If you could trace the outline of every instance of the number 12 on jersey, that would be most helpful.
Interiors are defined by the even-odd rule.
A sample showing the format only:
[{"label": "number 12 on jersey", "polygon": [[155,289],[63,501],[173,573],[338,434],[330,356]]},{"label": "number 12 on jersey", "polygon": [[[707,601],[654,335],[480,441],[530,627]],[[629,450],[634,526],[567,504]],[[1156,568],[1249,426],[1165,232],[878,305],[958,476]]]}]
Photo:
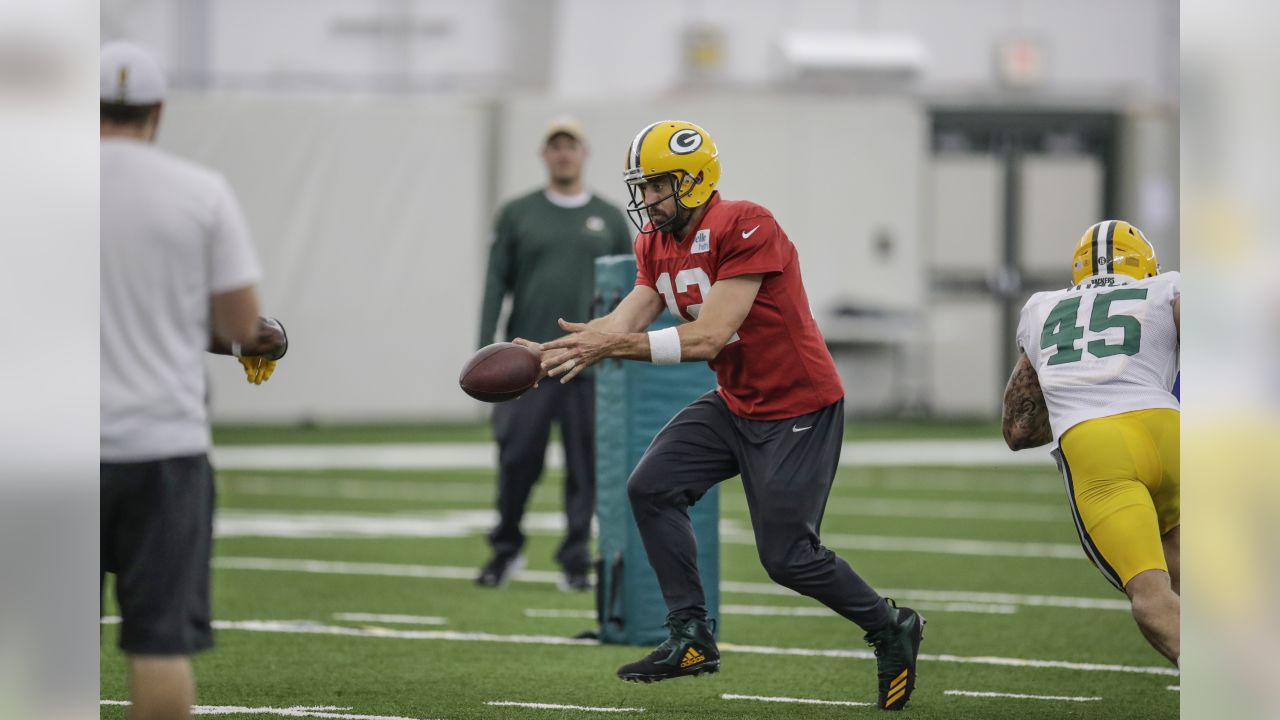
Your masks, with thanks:
[{"label": "number 12 on jersey", "polygon": [[[1123,332],[1121,343],[1109,344],[1102,337],[1090,341],[1084,346],[1091,355],[1101,358],[1117,355],[1134,356],[1139,350],[1141,342],[1141,324],[1137,318],[1126,314],[1112,314],[1111,307],[1113,302],[1125,300],[1144,300],[1147,296],[1147,289],[1128,288],[1095,295],[1087,332],[1099,334],[1111,328],[1121,328]],[[1084,351],[1076,347],[1076,343],[1086,335],[1086,329],[1076,324],[1082,297],[1077,296],[1061,300],[1049,314],[1041,333],[1041,350],[1055,348],[1056,352],[1048,359],[1047,365],[1056,365],[1076,362],[1082,359]]]}]

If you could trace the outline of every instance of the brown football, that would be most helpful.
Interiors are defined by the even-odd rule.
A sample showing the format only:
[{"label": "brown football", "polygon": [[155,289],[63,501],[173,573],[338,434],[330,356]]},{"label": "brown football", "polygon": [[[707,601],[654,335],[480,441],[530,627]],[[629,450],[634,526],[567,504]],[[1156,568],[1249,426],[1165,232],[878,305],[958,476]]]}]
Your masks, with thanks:
[{"label": "brown football", "polygon": [[459,377],[459,383],[463,391],[475,399],[487,402],[501,402],[517,398],[533,386],[540,373],[539,357],[532,351],[514,343],[500,342],[482,348],[464,365]]}]

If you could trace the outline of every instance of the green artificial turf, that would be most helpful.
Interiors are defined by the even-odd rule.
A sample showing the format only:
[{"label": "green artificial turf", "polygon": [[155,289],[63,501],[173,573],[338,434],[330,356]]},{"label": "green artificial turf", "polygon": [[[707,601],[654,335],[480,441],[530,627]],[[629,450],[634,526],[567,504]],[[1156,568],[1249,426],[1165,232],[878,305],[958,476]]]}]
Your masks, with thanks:
[{"label": "green artificial turf", "polygon": [[[793,617],[726,614],[720,618],[724,648],[721,674],[642,687],[614,679],[614,668],[648,651],[648,647],[570,646],[224,629],[217,632],[218,648],[196,659],[199,703],[213,706],[352,708],[320,711],[411,718],[534,718],[632,715],[492,706],[490,700],[643,709],[647,718],[844,718],[877,714],[873,707],[822,706],[721,699],[726,694],[875,702],[874,662],[869,659],[756,654],[732,650],[731,644],[817,650],[865,650],[858,628],[834,615]],[[221,537],[215,546],[214,609],[219,621],[275,621],[287,629],[372,628],[568,638],[594,625],[583,617],[527,617],[525,610],[592,611],[592,594],[565,594],[546,582],[515,582],[500,590],[476,588],[468,577],[488,555],[480,526],[460,537]],[[842,468],[822,528],[825,537],[941,538],[1070,546],[1076,542],[1059,483],[1051,468]],[[1173,718],[1179,712],[1176,676],[934,661],[925,659],[910,718]],[[226,519],[307,514],[321,518],[446,518],[491,507],[492,471],[340,471],[221,472],[218,509]],[[921,609],[929,621],[922,652],[933,655],[1015,658],[1163,668],[1124,610],[1016,606],[1012,614],[961,612],[943,607]],[[999,557],[916,552],[839,550],[875,587],[1121,599],[1081,555],[1067,558]],[[245,557],[461,568],[466,577],[446,579],[228,568]],[[728,540],[750,530],[743,492],[736,480],[723,484],[722,515],[735,532],[724,534],[721,574],[726,581],[769,584],[751,544]],[[114,648],[117,626],[103,626],[101,693],[106,700],[126,698],[123,656]],[[801,596],[725,591],[723,605],[819,607]],[[555,531],[532,531],[526,551],[531,570],[554,571]],[[529,506],[532,513],[559,513],[560,474],[552,472],[540,483]],[[444,617],[441,626],[339,620],[341,612]],[[1104,698],[1089,702],[947,696],[947,689]],[[124,718],[123,707],[103,706],[102,718]],[[893,509],[893,516],[861,511],[867,505]]]},{"label": "green artificial turf", "polygon": [[[431,423],[331,424],[317,423],[300,425],[220,424],[213,428],[214,441],[220,445],[403,443],[454,443],[487,442],[492,439],[489,423],[482,421],[472,422]],[[933,439],[1000,439],[1000,426],[995,421],[960,421],[928,420],[883,422],[851,420],[845,425],[846,440]],[[553,428],[553,439],[558,438],[558,428]]]}]

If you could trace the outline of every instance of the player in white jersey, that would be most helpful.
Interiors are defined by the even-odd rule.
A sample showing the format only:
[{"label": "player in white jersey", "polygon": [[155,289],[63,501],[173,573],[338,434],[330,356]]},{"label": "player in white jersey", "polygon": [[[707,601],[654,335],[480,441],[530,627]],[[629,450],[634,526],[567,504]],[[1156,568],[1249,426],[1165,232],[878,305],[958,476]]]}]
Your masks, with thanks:
[{"label": "player in white jersey", "polygon": [[1004,394],[1003,434],[1011,450],[1055,444],[1053,454],[1064,477],[1077,531],[1086,554],[1111,583],[1128,594],[1138,626],[1154,647],[1177,665],[1179,656],[1179,523],[1179,401],[1171,392],[1179,364],[1180,326],[1180,273],[1160,273],[1154,249],[1139,230],[1123,220],[1109,220],[1090,226],[1075,247],[1072,288],[1032,295],[1022,310],[1017,336],[1021,353]]}]

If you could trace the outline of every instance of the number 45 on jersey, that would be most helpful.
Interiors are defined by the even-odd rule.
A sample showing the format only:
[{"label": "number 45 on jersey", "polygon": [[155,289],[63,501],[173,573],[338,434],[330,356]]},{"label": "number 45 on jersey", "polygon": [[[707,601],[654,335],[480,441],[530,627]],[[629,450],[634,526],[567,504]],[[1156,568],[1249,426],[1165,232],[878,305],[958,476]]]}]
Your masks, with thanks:
[{"label": "number 45 on jersey", "polygon": [[[1125,300],[1145,300],[1149,291],[1145,288],[1123,288],[1094,296],[1087,329],[1088,333],[1096,337],[1085,344],[1084,349],[1077,348],[1075,343],[1086,336],[1086,329],[1077,324],[1081,303],[1088,298],[1079,296],[1066,298],[1059,302],[1048,315],[1041,333],[1040,346],[1042,350],[1057,348],[1047,362],[1050,366],[1080,361],[1085,351],[1098,358],[1120,355],[1133,356],[1139,351],[1142,331],[1140,320],[1132,315],[1113,312],[1112,303]],[[1109,343],[1100,335],[1110,328],[1121,328],[1123,333],[1120,343]]]}]

